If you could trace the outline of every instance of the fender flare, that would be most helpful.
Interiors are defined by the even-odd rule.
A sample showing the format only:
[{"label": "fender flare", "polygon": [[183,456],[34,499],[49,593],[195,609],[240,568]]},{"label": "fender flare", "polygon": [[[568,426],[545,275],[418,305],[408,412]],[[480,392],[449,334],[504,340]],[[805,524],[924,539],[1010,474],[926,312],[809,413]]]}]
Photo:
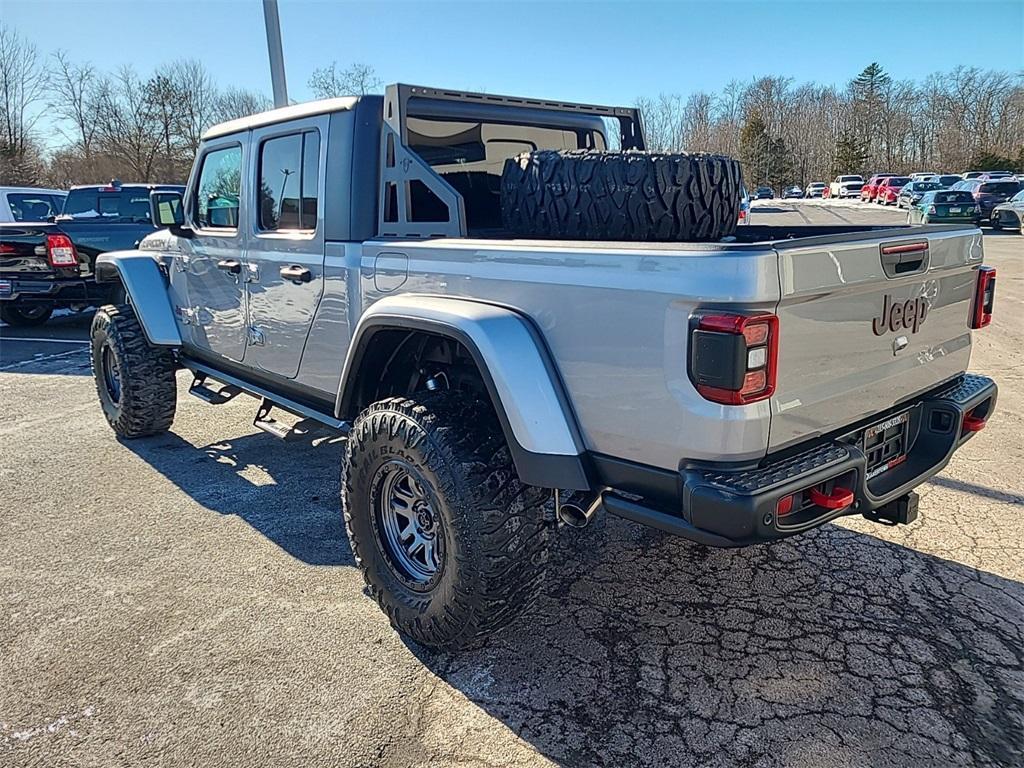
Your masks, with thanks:
[{"label": "fender flare", "polygon": [[168,295],[167,280],[158,262],[151,253],[135,250],[103,253],[97,257],[95,265],[96,282],[121,282],[139,320],[147,340],[151,345],[166,347],[180,347],[182,342],[173,310]]},{"label": "fender flare", "polygon": [[477,365],[498,416],[519,477],[526,484],[548,488],[587,490],[591,488],[586,467],[586,452],[575,417],[559,375],[540,333],[528,318],[512,309],[482,302],[445,297],[405,294],[377,300],[362,316],[353,333],[343,371],[336,404],[336,417],[345,418],[353,406],[356,382],[362,361],[378,331],[401,329],[424,331],[456,340],[468,350]]}]

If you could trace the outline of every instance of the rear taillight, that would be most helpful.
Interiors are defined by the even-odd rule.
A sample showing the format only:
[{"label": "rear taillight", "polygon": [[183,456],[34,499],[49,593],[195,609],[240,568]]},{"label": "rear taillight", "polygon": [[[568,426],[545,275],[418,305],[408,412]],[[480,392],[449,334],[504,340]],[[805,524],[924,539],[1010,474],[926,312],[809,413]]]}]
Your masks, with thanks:
[{"label": "rear taillight", "polygon": [[713,314],[699,317],[691,336],[690,374],[698,392],[707,400],[728,405],[741,405],[767,399],[775,392],[778,351],[778,318],[774,315]]},{"label": "rear taillight", "polygon": [[47,252],[49,263],[53,266],[59,268],[77,267],[78,263],[78,254],[72,242],[69,237],[63,234],[49,234],[47,237]]},{"label": "rear taillight", "polygon": [[996,280],[996,269],[988,266],[980,266],[977,272],[977,280],[970,327],[975,330],[984,327],[991,323],[994,301],[994,295]]}]

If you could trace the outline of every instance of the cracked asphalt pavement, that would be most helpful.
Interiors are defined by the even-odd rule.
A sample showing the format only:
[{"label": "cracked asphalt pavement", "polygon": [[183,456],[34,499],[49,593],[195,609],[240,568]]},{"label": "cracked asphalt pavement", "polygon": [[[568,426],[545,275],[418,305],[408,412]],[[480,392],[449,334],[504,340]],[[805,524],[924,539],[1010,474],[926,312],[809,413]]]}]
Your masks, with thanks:
[{"label": "cracked asphalt pavement", "polygon": [[[919,520],[893,529],[853,517],[778,544],[731,551],[707,549],[602,515],[587,529],[560,533],[547,588],[537,608],[480,650],[458,656],[432,653],[403,642],[363,592],[337,510],[340,441],[323,433],[287,446],[250,426],[256,403],[243,398],[215,409],[187,396],[184,373],[174,430],[163,437],[121,444],[107,428],[96,401],[84,345],[89,318],[65,316],[30,334],[0,328],[0,716],[0,766],[586,766],[1024,766],[1024,366],[1022,343],[1024,237],[992,234],[985,237],[986,259],[1000,270],[994,323],[976,335],[973,369],[995,377],[1001,389],[996,416],[923,490]],[[755,205],[754,218],[801,216],[814,221],[903,218],[894,212],[768,201]]]}]

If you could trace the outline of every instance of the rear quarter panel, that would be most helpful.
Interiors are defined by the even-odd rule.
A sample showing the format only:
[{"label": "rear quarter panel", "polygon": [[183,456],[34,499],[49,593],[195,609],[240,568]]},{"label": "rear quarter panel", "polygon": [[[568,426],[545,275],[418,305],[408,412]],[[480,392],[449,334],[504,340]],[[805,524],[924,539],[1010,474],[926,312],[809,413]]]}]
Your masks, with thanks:
[{"label": "rear quarter panel", "polygon": [[[545,340],[572,403],[587,450],[674,470],[682,459],[755,458],[765,455],[771,409],[768,401],[738,408],[713,404],[698,396],[687,375],[687,351],[690,315],[697,306],[742,306],[748,309],[773,310],[779,298],[777,255],[769,249],[752,250],[630,244],[563,244],[547,241],[440,240],[421,242],[369,242],[363,248],[359,281],[360,304],[364,307],[395,291],[467,298],[515,308],[532,320]],[[396,278],[394,264],[403,265]]]}]

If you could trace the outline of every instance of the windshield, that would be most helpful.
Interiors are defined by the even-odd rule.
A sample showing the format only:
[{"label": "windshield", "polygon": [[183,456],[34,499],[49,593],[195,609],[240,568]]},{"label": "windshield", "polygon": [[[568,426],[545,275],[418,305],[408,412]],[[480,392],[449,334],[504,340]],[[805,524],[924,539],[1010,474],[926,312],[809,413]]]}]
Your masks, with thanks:
[{"label": "windshield", "polygon": [[910,182],[910,179],[905,177],[893,177],[888,179],[887,185],[891,187],[895,187],[902,186]]},{"label": "windshield", "polygon": [[945,175],[938,178],[939,183],[948,186],[954,184],[961,181],[961,177],[956,175]]},{"label": "windshield", "polygon": [[145,187],[133,187],[108,191],[102,188],[88,188],[74,189],[69,192],[62,213],[75,219],[93,219],[105,221],[146,223],[150,222],[149,189]]},{"label": "windshield", "polygon": [[909,186],[916,192],[923,191],[940,189],[941,185],[934,182],[916,182]]},{"label": "windshield", "polygon": [[941,192],[929,193],[934,195],[934,203],[974,203],[971,193],[964,191],[939,191]]},{"label": "windshield", "polygon": [[860,182],[863,180],[861,176],[853,175],[844,176],[840,177],[840,182]]},{"label": "windshield", "polygon": [[1024,202],[1024,190],[1019,191],[1012,199],[1013,202]]},{"label": "windshield", "polygon": [[1011,195],[1016,193],[1019,189],[1019,185],[1015,182],[992,182],[980,184],[979,192],[989,194]]},{"label": "windshield", "polygon": [[49,216],[59,214],[63,203],[64,197],[60,195],[39,193],[8,193],[7,200],[12,217],[15,222],[45,222]]}]

